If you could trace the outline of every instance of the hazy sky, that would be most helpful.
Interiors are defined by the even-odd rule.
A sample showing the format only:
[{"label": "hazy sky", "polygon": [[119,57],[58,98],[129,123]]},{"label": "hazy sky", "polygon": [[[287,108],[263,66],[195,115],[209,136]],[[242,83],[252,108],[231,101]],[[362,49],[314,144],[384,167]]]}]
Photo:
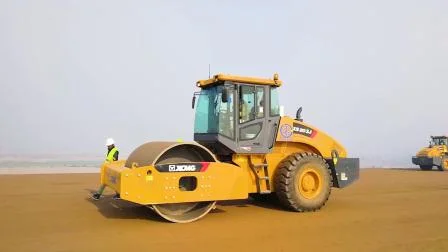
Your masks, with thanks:
[{"label": "hazy sky", "polygon": [[196,80],[207,78],[209,62],[213,74],[221,72],[243,75],[271,77],[275,71],[285,83],[280,92],[280,98],[287,114],[294,116],[297,108],[302,105],[304,120],[332,135],[346,147],[349,153],[372,163],[392,160],[408,162],[417,149],[426,145],[430,134],[448,134],[448,0],[432,1],[369,1],[351,0],[329,1],[252,1],[9,1],[2,0],[0,7],[0,154],[104,154],[105,137],[114,137],[123,153],[128,153],[142,143],[153,140],[192,140],[194,111],[190,108]]}]

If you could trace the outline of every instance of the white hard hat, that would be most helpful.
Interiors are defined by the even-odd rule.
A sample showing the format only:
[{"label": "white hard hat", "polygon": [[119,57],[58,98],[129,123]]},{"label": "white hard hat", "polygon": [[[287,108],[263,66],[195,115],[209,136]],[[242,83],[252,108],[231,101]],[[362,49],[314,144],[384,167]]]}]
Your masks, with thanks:
[{"label": "white hard hat", "polygon": [[115,143],[113,139],[112,138],[108,138],[106,141],[106,146],[109,146],[114,144]]}]

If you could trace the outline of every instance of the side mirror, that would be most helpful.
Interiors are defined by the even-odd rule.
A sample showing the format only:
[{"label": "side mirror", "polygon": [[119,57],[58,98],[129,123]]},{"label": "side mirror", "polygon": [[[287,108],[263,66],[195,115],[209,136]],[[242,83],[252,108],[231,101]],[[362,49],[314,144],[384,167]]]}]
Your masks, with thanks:
[{"label": "side mirror", "polygon": [[223,89],[221,93],[221,99],[223,103],[227,103],[228,101],[228,95],[227,91],[228,93],[227,89]]},{"label": "side mirror", "polygon": [[192,109],[194,109],[196,97],[197,96],[193,95],[192,100]]}]

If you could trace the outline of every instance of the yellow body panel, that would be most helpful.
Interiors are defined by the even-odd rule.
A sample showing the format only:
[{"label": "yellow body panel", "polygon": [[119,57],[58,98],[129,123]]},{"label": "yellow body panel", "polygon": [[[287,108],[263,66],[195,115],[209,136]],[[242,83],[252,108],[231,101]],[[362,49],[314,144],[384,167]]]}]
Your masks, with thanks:
[{"label": "yellow body panel", "polygon": [[[257,179],[250,167],[250,161],[253,164],[262,164],[265,158],[268,165],[268,173],[270,185],[273,185],[274,176],[280,162],[281,162],[290,155],[294,153],[307,152],[315,153],[327,159],[331,159],[332,158],[331,154],[334,149],[339,153],[338,157],[343,158],[347,158],[347,153],[344,147],[334,139],[325,133],[310,125],[285,116],[281,118],[278,134],[272,152],[265,155],[257,155],[237,154],[233,155],[232,161],[248,172],[248,189],[249,193],[253,193],[257,192]],[[315,132],[312,138],[304,135],[294,133],[294,122],[297,125],[303,125],[308,127],[314,132]],[[257,169],[259,176],[263,176],[263,169]],[[262,182],[262,186],[261,190],[266,190],[266,183]],[[270,190],[275,192],[275,189],[271,186]],[[284,133],[280,131],[284,129]]]},{"label": "yellow body panel", "polygon": [[430,147],[426,147],[420,150],[416,155],[418,157],[441,157],[445,154],[444,153],[448,152],[447,147],[448,146],[442,145],[437,145]]},{"label": "yellow body panel", "polygon": [[276,139],[277,143],[284,143],[283,147],[291,146],[295,149],[298,143],[303,146],[307,146],[310,148],[315,149],[316,153],[319,154],[325,158],[330,158],[333,156],[331,154],[333,150],[336,150],[341,158],[347,157],[347,153],[344,147],[337,141],[324,132],[309,124],[295,120],[290,117],[286,116],[281,118],[279,126],[278,134]]},{"label": "yellow body panel", "polygon": [[[104,164],[102,168],[102,183],[119,192],[122,199],[144,205],[155,204],[207,201],[211,201],[233,199],[246,199],[248,196],[247,187],[247,171],[237,166],[231,164],[218,162],[210,162],[208,168],[203,172],[160,172],[153,166],[148,166],[132,168],[124,167],[123,161],[116,161],[118,162]],[[181,191],[179,188],[179,179],[184,176],[193,176],[197,178],[197,186],[195,191]],[[147,174],[150,170],[150,175]]]},{"label": "yellow body panel", "polygon": [[127,160],[117,160],[119,161],[109,162],[105,162],[101,167],[101,184],[103,185],[107,185],[116,191],[119,192],[121,189],[120,184],[121,186],[119,172],[120,174],[121,168],[122,170],[126,161]]},{"label": "yellow body panel", "polygon": [[282,82],[281,80],[278,80],[278,75],[274,73],[274,78],[272,79],[268,79],[252,77],[238,76],[234,75],[218,74],[209,79],[205,80],[201,80],[197,81],[197,86],[202,88],[215,83],[222,81],[229,81],[242,83],[255,84],[266,85],[277,86],[281,86]]}]

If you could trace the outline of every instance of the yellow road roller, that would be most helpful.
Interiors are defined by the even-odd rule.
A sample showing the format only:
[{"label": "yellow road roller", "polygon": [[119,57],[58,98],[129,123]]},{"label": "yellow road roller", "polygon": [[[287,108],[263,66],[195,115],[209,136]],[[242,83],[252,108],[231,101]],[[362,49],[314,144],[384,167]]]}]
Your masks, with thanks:
[{"label": "yellow road roller", "polygon": [[276,73],[272,78],[263,78],[218,74],[209,79],[196,81],[196,86],[201,90],[193,94],[192,107],[195,111],[194,130],[194,142],[176,142],[156,141],[144,143],[131,152],[127,159],[104,163],[101,168],[101,183],[120,193],[122,200],[147,206],[169,222],[184,223],[195,221],[203,217],[214,208],[217,201],[244,199],[251,197],[255,199],[273,198],[286,209],[298,212],[315,211],[325,205],[333,188],[343,188],[350,185],[359,178],[359,158],[349,158],[345,149],[340,143],[321,130],[305,122],[301,117],[302,108],[298,109],[295,118],[284,116],[279,101],[278,92],[282,84]]},{"label": "yellow road roller", "polygon": [[448,171],[448,136],[441,135],[439,136],[431,136],[429,146],[423,148],[417,152],[415,156],[412,157],[412,163],[419,166],[421,170],[427,171],[432,170],[434,166],[441,171]]}]

